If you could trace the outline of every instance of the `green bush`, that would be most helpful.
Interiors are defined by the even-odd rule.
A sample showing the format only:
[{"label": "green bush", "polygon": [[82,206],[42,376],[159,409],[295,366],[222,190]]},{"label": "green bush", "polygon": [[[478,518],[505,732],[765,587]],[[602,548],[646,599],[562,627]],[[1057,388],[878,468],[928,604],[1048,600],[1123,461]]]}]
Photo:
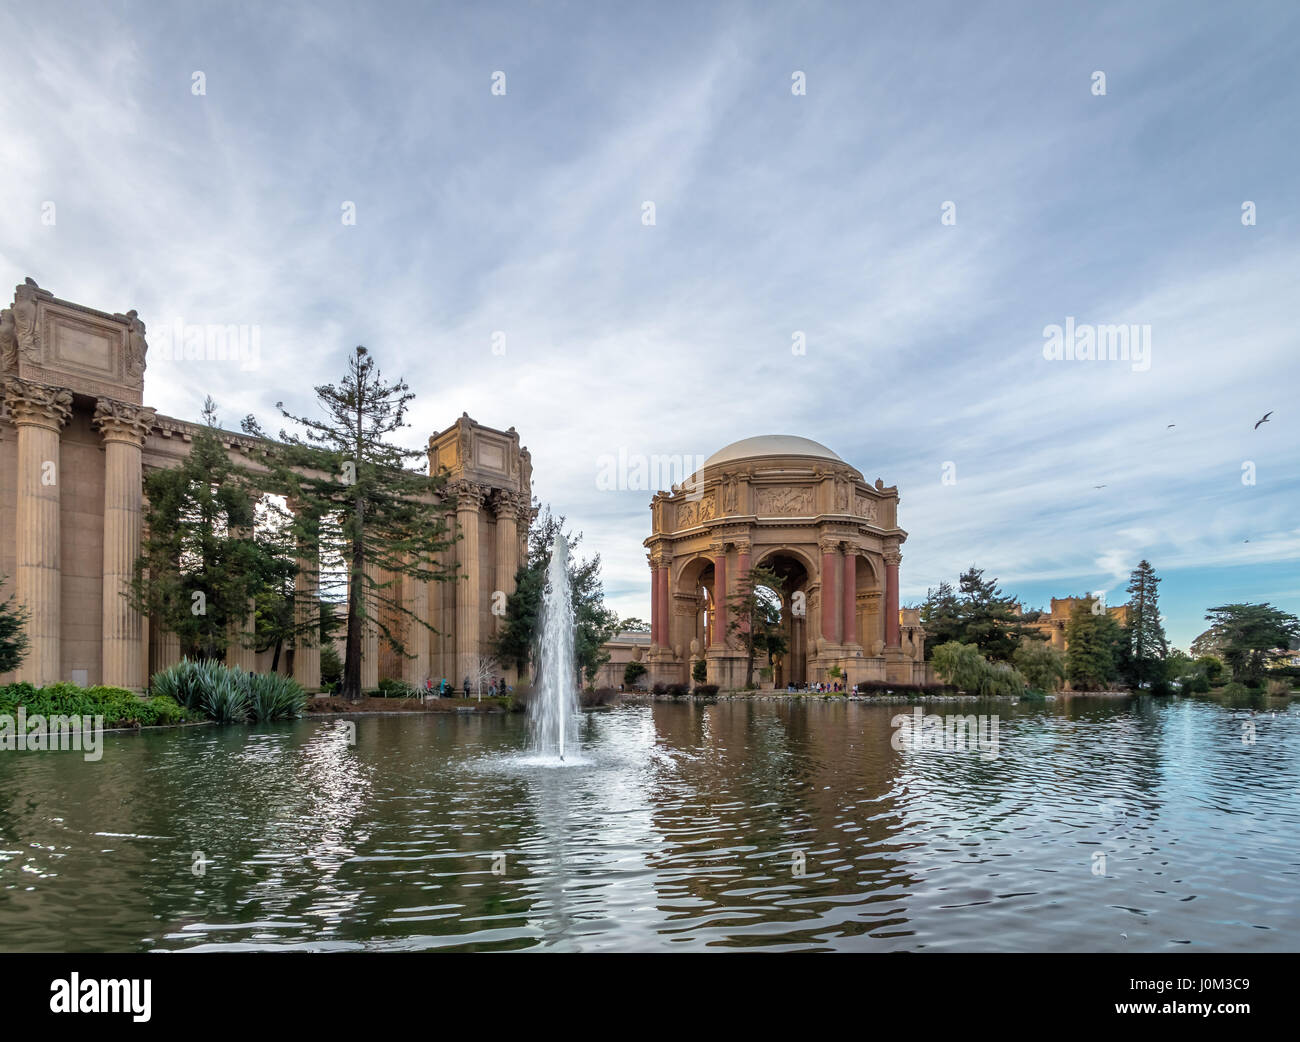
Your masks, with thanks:
[{"label": "green bush", "polygon": [[632,660],[625,665],[623,680],[624,686],[630,689],[635,687],[637,683],[648,671],[646,666],[643,662]]},{"label": "green bush", "polygon": [[251,688],[248,675],[240,668],[223,667],[221,672],[214,672],[203,694],[203,711],[212,719],[222,723],[241,723],[247,720]]},{"label": "green bush", "polygon": [[1042,640],[1025,639],[1014,653],[1013,660],[1016,668],[1022,675],[1030,688],[1044,691],[1053,691],[1060,687],[1065,678],[1065,658],[1057,649]]},{"label": "green bush", "polygon": [[934,648],[933,665],[936,672],[948,682],[960,690],[983,697],[1010,696],[1021,695],[1026,688],[1025,678],[1007,663],[990,663],[983,656],[977,646],[951,641]]},{"label": "green bush", "polygon": [[391,678],[386,678],[379,681],[377,697],[390,698],[408,698],[417,697],[417,693],[412,685],[399,679]]},{"label": "green bush", "polygon": [[717,696],[719,689],[719,685],[715,684],[698,684],[694,689],[695,696]]},{"label": "green bush", "polygon": [[322,689],[330,689],[341,682],[343,667],[342,661],[333,643],[328,641],[322,644],[320,652],[320,673]]},{"label": "green bush", "polygon": [[70,683],[59,683],[38,689],[27,682],[0,687],[0,712],[15,715],[19,706],[24,706],[28,716],[79,715],[83,717],[103,716],[104,727],[110,728],[178,723],[194,718],[195,714],[183,708],[168,696],[156,696],[150,699],[142,699],[129,690],[104,686],[80,687]]},{"label": "green bush", "polygon": [[1020,700],[1024,702],[1041,703],[1046,701],[1046,694],[1044,691],[1032,688],[1028,688],[1020,695]]},{"label": "green bush", "polygon": [[256,722],[266,722],[300,717],[307,702],[307,692],[294,680],[284,674],[249,674],[249,694],[247,706],[249,716]]},{"label": "green bush", "polygon": [[692,666],[692,679],[698,684],[704,684],[707,680],[707,662],[703,657],[695,660]]}]

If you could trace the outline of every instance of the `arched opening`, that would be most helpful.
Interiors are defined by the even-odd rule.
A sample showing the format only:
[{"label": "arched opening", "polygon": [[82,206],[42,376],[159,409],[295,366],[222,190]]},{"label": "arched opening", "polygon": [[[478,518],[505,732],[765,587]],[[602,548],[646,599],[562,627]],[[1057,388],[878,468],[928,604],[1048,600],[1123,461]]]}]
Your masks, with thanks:
[{"label": "arched opening", "polygon": [[779,688],[806,683],[809,673],[807,627],[808,602],[807,591],[811,576],[811,568],[798,553],[787,548],[779,548],[766,552],[759,557],[757,564],[772,571],[782,579],[782,586],[779,596],[782,630],[785,640],[785,649],[773,663],[773,685]]}]

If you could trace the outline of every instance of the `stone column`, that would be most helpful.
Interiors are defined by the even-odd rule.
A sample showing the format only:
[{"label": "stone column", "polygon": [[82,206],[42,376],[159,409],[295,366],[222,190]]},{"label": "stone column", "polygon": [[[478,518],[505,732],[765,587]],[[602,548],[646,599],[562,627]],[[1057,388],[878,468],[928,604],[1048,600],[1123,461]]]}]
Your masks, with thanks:
[{"label": "stone column", "polygon": [[319,691],[321,684],[321,652],[319,632],[319,559],[318,543],[303,538],[298,545],[298,570],[295,577],[294,606],[295,621],[298,632],[295,638],[293,677],[307,692]]},{"label": "stone column", "polygon": [[725,544],[714,544],[711,548],[715,572],[714,592],[715,596],[715,626],[714,643],[720,647],[728,646],[729,613],[728,606],[727,562]]},{"label": "stone column", "polygon": [[884,558],[886,569],[885,614],[885,639],[886,647],[899,647],[901,641],[899,615],[899,568],[902,554],[895,549],[885,551]]},{"label": "stone column", "polygon": [[651,575],[651,610],[650,614],[651,638],[651,647],[657,647],[661,640],[659,597],[658,569],[655,555],[647,555],[647,561],[650,567]]},{"label": "stone column", "polygon": [[[515,590],[515,583],[519,560],[519,546],[517,521],[518,511],[517,495],[503,492],[497,499],[496,522],[496,588],[508,598]],[[497,626],[498,632],[501,624],[499,620]]]},{"label": "stone column", "polygon": [[[737,589],[743,589],[751,568],[752,552],[752,544],[747,540],[738,540],[736,544],[737,554]],[[749,621],[745,619],[742,624],[742,632],[749,633]]]},{"label": "stone column", "polygon": [[61,679],[60,431],[72,414],[72,392],[10,377],[3,385],[11,423],[17,428],[16,482],[17,486],[15,587],[17,602],[27,609],[28,653],[16,672],[17,679],[41,687]]},{"label": "stone column", "polygon": [[404,607],[415,617],[406,616],[403,621],[407,637],[405,649],[409,657],[404,657],[403,662],[404,679],[418,691],[424,691],[425,680],[431,678],[430,643],[431,634],[421,620],[428,620],[428,583],[408,574],[403,574],[402,581]]},{"label": "stone column", "polygon": [[843,562],[842,583],[841,581],[843,610],[842,625],[842,643],[847,644],[858,644],[858,634],[856,604],[856,550],[851,546],[846,546]]},{"label": "stone column", "polygon": [[105,495],[103,524],[102,677],[105,685],[141,690],[146,684],[146,664],[142,657],[143,618],[126,600],[140,550],[142,531],[142,446],[156,418],[154,410],[107,399],[98,399],[93,421],[105,441]]},{"label": "stone column", "polygon": [[666,558],[661,557],[655,580],[658,591],[658,598],[660,618],[660,644],[667,649],[672,646],[672,613],[669,576],[669,567]]},{"label": "stone column", "polygon": [[839,544],[835,541],[823,540],[820,545],[822,558],[820,602],[821,606],[821,638],[831,644],[841,644],[840,624],[842,611],[839,593],[839,581],[841,569]]},{"label": "stone column", "polygon": [[[256,651],[245,643],[255,631],[255,606],[251,597],[248,602],[246,614],[240,619],[230,621],[227,626],[228,641],[225,661],[228,666],[241,668],[249,673],[256,670]],[[232,530],[232,536],[247,538],[252,536],[251,530]]]},{"label": "stone column", "polygon": [[455,629],[456,637],[456,674],[447,680],[459,690],[466,676],[470,677],[471,685],[475,686],[480,643],[479,595],[480,579],[479,552],[479,512],[485,493],[480,486],[466,483],[456,487],[457,503],[457,523],[460,536],[456,543],[458,572],[456,587]]}]

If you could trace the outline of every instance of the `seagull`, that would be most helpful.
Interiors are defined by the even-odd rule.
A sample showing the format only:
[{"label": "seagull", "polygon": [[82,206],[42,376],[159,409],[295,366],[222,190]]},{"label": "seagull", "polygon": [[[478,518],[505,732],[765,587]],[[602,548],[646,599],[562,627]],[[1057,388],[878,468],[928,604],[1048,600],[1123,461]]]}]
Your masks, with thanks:
[{"label": "seagull", "polygon": [[1101,485],[1097,485],[1093,487],[1096,489],[1101,489],[1107,487],[1107,485],[1103,484]]},{"label": "seagull", "polygon": [[1272,414],[1272,410],[1271,410],[1263,416],[1254,426],[1254,429],[1258,429],[1259,426],[1264,423],[1269,421],[1269,418]]},{"label": "seagull", "polygon": [[1176,424],[1169,424],[1168,426],[1167,424],[1167,429],[1172,429],[1176,427]]}]

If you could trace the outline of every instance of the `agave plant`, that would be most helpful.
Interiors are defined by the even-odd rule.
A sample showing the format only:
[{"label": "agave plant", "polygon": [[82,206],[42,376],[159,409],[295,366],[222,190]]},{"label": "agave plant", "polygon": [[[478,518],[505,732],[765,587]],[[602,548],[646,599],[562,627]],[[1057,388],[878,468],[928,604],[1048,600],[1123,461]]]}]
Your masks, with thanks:
[{"label": "agave plant", "polygon": [[217,668],[213,670],[205,685],[203,710],[210,718],[223,723],[243,722],[247,720],[250,695],[249,675],[237,667],[231,668],[216,664]]},{"label": "agave plant", "polygon": [[254,721],[264,722],[301,717],[306,702],[306,691],[291,677],[280,674],[248,674],[250,691],[248,706],[249,715]]}]

